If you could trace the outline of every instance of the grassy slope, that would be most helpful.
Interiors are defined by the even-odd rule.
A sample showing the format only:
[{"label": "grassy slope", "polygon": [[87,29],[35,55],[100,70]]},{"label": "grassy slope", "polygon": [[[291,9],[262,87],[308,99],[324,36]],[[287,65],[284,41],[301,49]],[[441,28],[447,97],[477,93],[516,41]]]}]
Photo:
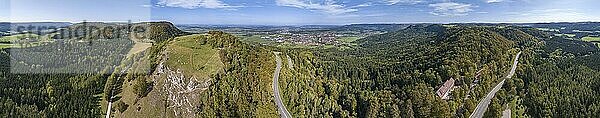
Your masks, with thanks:
[{"label": "grassy slope", "polygon": [[[173,68],[180,69],[187,77],[194,76],[199,79],[196,81],[204,81],[200,79],[209,78],[210,75],[218,72],[223,66],[219,56],[218,50],[213,48],[209,45],[200,45],[198,40],[205,37],[201,35],[190,35],[188,36],[183,36],[175,38],[174,40],[168,43],[167,48],[169,58],[166,62],[169,68]],[[156,78],[154,89],[149,93],[147,97],[142,98],[137,101],[137,104],[133,104],[136,100],[136,96],[133,92],[133,88],[131,83],[125,82],[123,86],[123,92],[119,95],[123,97],[120,99],[131,106],[123,113],[115,112],[114,116],[121,117],[174,117],[172,110],[166,108],[164,100],[166,96],[161,91],[164,80],[167,76],[163,75]],[[148,80],[152,80],[154,78],[149,76]],[[139,106],[140,110],[138,112],[137,110]]]},{"label": "grassy slope", "polygon": [[[122,97],[119,99],[130,106],[122,114],[117,111],[112,113],[112,116],[117,117],[174,117],[173,111],[167,109],[164,101],[166,97],[161,90],[164,80],[158,80],[166,76],[155,77],[147,74],[149,69],[154,70],[153,65],[156,61],[156,56],[160,57],[161,54],[155,54],[152,49],[146,49],[146,47],[150,46],[154,48],[164,43],[170,43],[168,42],[163,42],[175,37],[187,34],[174,27],[171,23],[165,22],[147,22],[143,23],[138,23],[133,26],[148,26],[149,30],[144,35],[154,43],[153,45],[149,45],[145,40],[139,40],[133,39],[136,44],[142,44],[133,47],[128,54],[126,61],[135,63],[127,72],[128,74],[122,86],[122,92],[116,96]],[[146,79],[147,81],[151,81],[157,79],[154,83],[154,88],[150,91],[146,97],[141,98],[137,98],[137,95],[133,91],[133,87],[132,85],[136,80],[128,82],[129,79]],[[105,114],[106,106],[107,104],[106,100],[100,100],[101,114]],[[115,25],[113,24],[97,24],[101,26],[108,25]],[[70,27],[75,28],[77,24]],[[95,37],[99,39],[103,37]],[[117,100],[113,103],[119,102]],[[121,66],[124,66],[122,62]]]},{"label": "grassy slope", "polygon": [[[137,98],[137,95],[133,91],[133,85],[135,80],[129,81],[125,80],[122,86],[123,89],[121,93],[116,96],[121,96],[120,100],[127,104],[129,106],[125,112],[121,113],[116,110],[116,108],[113,108],[112,116],[117,117],[145,117],[174,117],[173,113],[166,109],[164,100],[165,96],[160,93],[159,88],[156,88],[146,95],[150,97]],[[142,53],[134,54],[128,57],[127,62],[123,63],[121,67],[127,66],[125,65],[131,62],[135,63],[131,67],[127,72],[132,73],[140,74],[146,72],[150,67],[150,63],[147,59],[149,55],[147,51]],[[103,111],[105,111],[107,103],[104,99],[100,103]],[[152,80],[154,77],[141,76],[135,79],[143,79]],[[154,84],[158,85],[162,85],[163,81],[159,81]],[[115,101],[112,106],[114,106],[119,101]],[[164,78],[164,74],[163,76],[155,78]],[[123,79],[132,79],[126,77]]]},{"label": "grassy slope", "polygon": [[204,45],[200,45],[200,39],[205,37],[201,35],[191,35],[187,36],[177,37],[172,43],[168,45],[169,59],[166,61],[166,65],[168,65],[172,68],[180,69],[184,73],[190,76],[194,76],[198,78],[208,78],[210,75],[215,73],[223,67],[220,59],[219,54],[217,49],[213,49],[210,45],[206,44]]}]

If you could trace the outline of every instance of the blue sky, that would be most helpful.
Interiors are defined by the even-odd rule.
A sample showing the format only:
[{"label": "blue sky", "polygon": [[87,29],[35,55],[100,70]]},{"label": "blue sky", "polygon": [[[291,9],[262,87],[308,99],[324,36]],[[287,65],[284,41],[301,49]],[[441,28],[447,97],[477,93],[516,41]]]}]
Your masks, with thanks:
[{"label": "blue sky", "polygon": [[83,20],[94,21],[151,21],[165,20],[180,24],[246,24],[279,25],[327,24],[376,23],[424,23],[475,22],[551,22],[600,21],[600,7],[596,7],[600,2],[596,0],[84,0],[0,0],[0,21],[26,22],[31,21],[60,21],[79,22]]}]

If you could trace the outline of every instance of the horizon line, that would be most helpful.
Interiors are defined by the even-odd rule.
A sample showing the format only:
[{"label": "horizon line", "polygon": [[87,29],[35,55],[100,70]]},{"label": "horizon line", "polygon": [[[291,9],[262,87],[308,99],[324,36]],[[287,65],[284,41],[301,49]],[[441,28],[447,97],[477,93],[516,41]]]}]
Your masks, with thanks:
[{"label": "horizon line", "polygon": [[600,21],[563,21],[541,22],[491,22],[485,21],[477,22],[479,21],[469,22],[388,22],[356,23],[341,23],[337,24],[333,23],[308,23],[286,24],[271,24],[267,23],[261,24],[251,24],[229,23],[207,23],[209,24],[203,23],[178,23],[166,20],[158,20],[140,21],[132,22],[131,20],[125,21],[86,21],[88,20],[80,21],[59,21],[44,20],[40,21],[0,21],[0,23],[69,23],[74,24],[86,22],[90,22],[113,23],[133,23],[156,22],[167,22],[172,23],[175,25],[226,25],[237,26],[235,25],[242,26],[244,25],[249,26],[299,26],[322,25],[343,25],[366,24],[519,24],[552,23],[600,23]]}]

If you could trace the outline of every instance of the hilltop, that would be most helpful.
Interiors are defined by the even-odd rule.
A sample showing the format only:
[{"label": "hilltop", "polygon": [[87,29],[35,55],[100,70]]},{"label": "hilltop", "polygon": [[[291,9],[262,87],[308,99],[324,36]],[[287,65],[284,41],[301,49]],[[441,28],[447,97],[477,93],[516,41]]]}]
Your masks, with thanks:
[{"label": "hilltop", "polygon": [[129,38],[133,40],[138,40],[150,42],[161,42],[171,38],[184,35],[189,34],[180,30],[171,23],[162,21],[164,22],[151,22],[131,23],[133,24],[125,23],[114,23],[92,22],[87,22],[77,23],[65,28],[60,31],[56,31],[62,33],[55,39],[64,39],[66,38],[81,39],[85,38],[90,39],[95,39],[120,38]]}]

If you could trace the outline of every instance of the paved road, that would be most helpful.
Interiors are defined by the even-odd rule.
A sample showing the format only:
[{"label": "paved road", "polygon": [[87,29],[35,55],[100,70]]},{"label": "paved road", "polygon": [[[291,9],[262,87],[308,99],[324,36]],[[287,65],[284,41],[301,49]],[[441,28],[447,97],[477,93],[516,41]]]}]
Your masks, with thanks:
[{"label": "paved road", "polygon": [[283,103],[281,99],[278,83],[278,80],[281,69],[282,61],[280,57],[279,56],[280,52],[274,52],[274,53],[276,57],[276,69],[273,75],[273,88],[275,100],[276,104],[278,108],[278,112],[279,112],[281,117],[284,118],[292,118],[290,114]]},{"label": "paved road", "polygon": [[108,108],[107,106],[108,110],[107,108],[106,118],[110,118],[110,114],[112,106],[112,102],[108,101]]},{"label": "paved road", "polygon": [[488,93],[484,99],[480,101],[473,113],[471,114],[469,118],[482,118],[490,103],[492,98],[494,97],[495,93],[499,91],[502,86],[507,78],[512,78],[516,70],[518,63],[518,59],[521,53],[522,52],[519,52],[514,59],[512,67],[510,71],[504,79],[499,83]]},{"label": "paved road", "polygon": [[[110,116],[112,105],[112,99],[113,99],[117,96],[113,96],[111,97],[110,97],[108,101],[108,105],[107,109],[106,118],[110,118],[112,116]],[[111,92],[112,94],[112,91]]]}]

